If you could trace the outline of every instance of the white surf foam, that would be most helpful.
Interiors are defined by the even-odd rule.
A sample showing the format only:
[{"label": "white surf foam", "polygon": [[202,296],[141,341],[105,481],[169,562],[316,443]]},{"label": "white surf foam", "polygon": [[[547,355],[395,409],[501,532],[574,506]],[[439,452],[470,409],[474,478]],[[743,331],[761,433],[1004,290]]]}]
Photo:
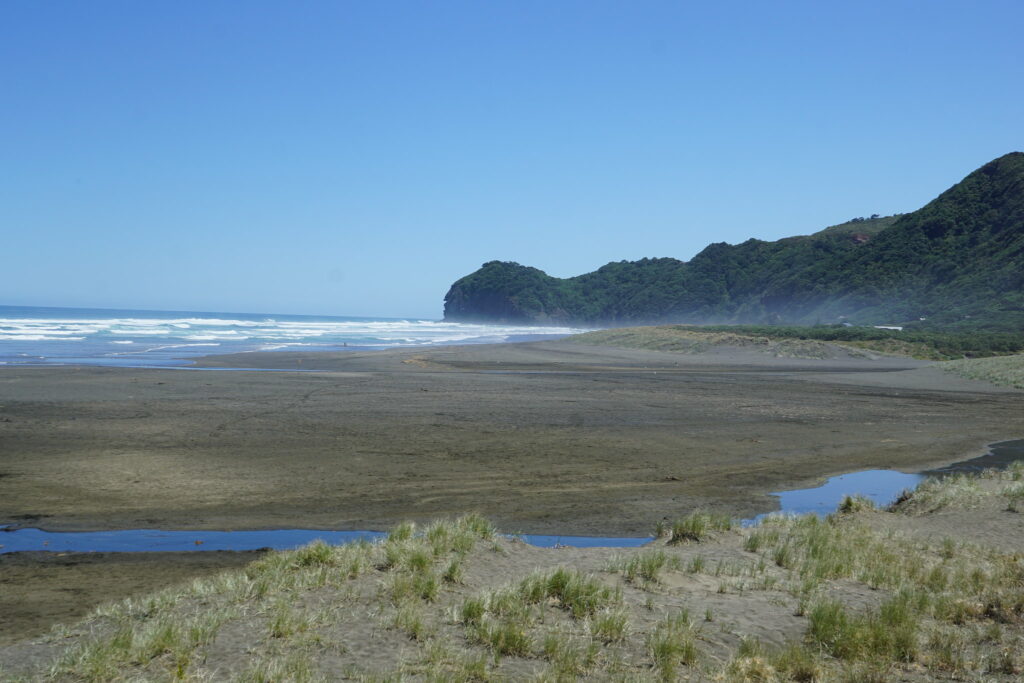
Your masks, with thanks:
[{"label": "white surf foam", "polygon": [[219,316],[203,317],[186,316],[142,318],[123,316],[106,318],[0,318],[0,344],[43,342],[68,342],[68,346],[56,351],[48,344],[45,353],[52,362],[62,357],[77,359],[106,356],[159,358],[162,353],[172,360],[176,355],[194,355],[198,350],[187,352],[192,347],[207,347],[217,353],[278,350],[296,347],[338,347],[405,348],[442,344],[497,343],[518,335],[565,335],[587,330],[570,327],[541,327],[526,325],[489,325],[416,319],[382,320],[278,320],[271,318],[245,320]]},{"label": "white surf foam", "polygon": [[0,334],[0,340],[27,341],[81,341],[86,339],[86,337],[64,336],[40,335],[25,334],[11,335]]}]

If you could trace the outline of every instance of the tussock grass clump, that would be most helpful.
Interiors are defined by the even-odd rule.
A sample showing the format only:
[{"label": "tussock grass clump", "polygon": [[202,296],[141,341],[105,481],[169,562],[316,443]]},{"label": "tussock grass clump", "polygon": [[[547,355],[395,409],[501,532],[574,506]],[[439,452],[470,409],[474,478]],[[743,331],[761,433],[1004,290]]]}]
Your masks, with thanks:
[{"label": "tussock grass clump", "polygon": [[725,672],[729,680],[746,682],[773,682],[779,680],[778,673],[769,661],[760,656],[738,656],[730,660],[726,667]]},{"label": "tussock grass clump", "polygon": [[189,619],[176,619],[167,614],[134,627],[128,619],[120,623],[110,635],[89,640],[67,650],[50,668],[49,677],[59,679],[67,677],[88,680],[115,680],[129,667],[143,667],[153,664],[173,676],[187,669],[198,648],[210,642],[222,624],[232,615],[228,613],[209,613]]},{"label": "tussock grass clump", "polygon": [[862,495],[845,495],[836,509],[839,514],[853,514],[875,510],[876,506],[874,502],[868,498]]},{"label": "tussock grass clump", "polygon": [[796,578],[812,587],[825,580],[844,578],[855,578],[875,588],[897,587],[907,573],[916,574],[921,566],[916,557],[887,539],[874,534],[868,526],[859,523],[845,524],[836,516],[824,519],[809,515],[795,518],[770,518],[762,522],[762,528],[751,533],[758,535],[758,541],[746,545],[761,550],[778,566],[792,571]]},{"label": "tussock grass clump", "polygon": [[808,683],[824,680],[824,668],[819,648],[812,649],[801,643],[789,641],[781,648],[770,655],[770,663],[780,677],[786,680]]},{"label": "tussock grass clump", "polygon": [[[569,634],[562,632],[551,632],[545,637],[542,645],[544,658],[550,663],[548,674],[552,680],[577,680],[585,675],[594,664],[597,648],[593,643],[582,645],[575,641]],[[541,680],[549,680],[542,676]]]},{"label": "tussock grass clump", "polygon": [[606,609],[593,616],[589,623],[590,634],[595,638],[607,643],[619,642],[625,639],[629,626],[628,614],[618,607],[617,609]]},{"label": "tussock grass clump", "polygon": [[1003,472],[1001,477],[1003,480],[1016,481],[1024,480],[1024,460],[1017,460],[1010,464]]},{"label": "tussock grass clump", "polygon": [[573,620],[589,619],[588,623],[592,636],[611,643],[625,636],[627,621],[624,614],[610,609],[622,602],[621,591],[602,584],[596,577],[566,568],[558,568],[547,572],[533,572],[517,583],[481,596],[476,596],[465,599],[458,610],[458,620],[466,626],[470,638],[489,647],[497,655],[527,656],[531,653],[534,642],[532,634],[539,619],[543,619],[543,606],[549,606],[567,611]]},{"label": "tussock grass clump", "polygon": [[663,549],[640,551],[628,556],[621,556],[614,559],[609,563],[609,571],[621,572],[627,581],[631,583],[657,583],[662,570],[666,568],[678,571],[682,566],[678,557],[670,557]]},{"label": "tussock grass clump", "polygon": [[311,668],[309,658],[300,652],[292,652],[279,657],[265,658],[261,657],[251,664],[237,679],[238,683],[277,683],[285,681],[296,683],[306,683],[310,681],[317,680]]},{"label": "tussock grass clump", "polygon": [[594,577],[571,569],[560,568],[547,575],[547,597],[554,599],[561,608],[569,611],[574,618],[578,619],[591,616],[600,609],[621,602],[621,592],[605,585]]},{"label": "tussock grass clump", "polygon": [[466,599],[462,604],[459,613],[459,619],[463,624],[472,626],[480,623],[487,611],[488,607],[486,598],[480,597],[472,597]]},{"label": "tussock grass clump", "polygon": [[676,520],[667,528],[669,545],[688,542],[700,542],[708,538],[716,531],[727,531],[733,528],[734,524],[732,519],[727,515],[707,512],[698,510],[693,512],[682,518]]},{"label": "tussock grass clump", "polygon": [[666,681],[676,679],[679,664],[692,665],[697,661],[699,653],[696,643],[696,633],[688,613],[684,610],[659,622],[648,638],[648,648],[659,676]]},{"label": "tussock grass clump", "polygon": [[1002,494],[1007,501],[1007,511],[1014,512],[1021,512],[1024,508],[1024,483],[1018,483],[1009,485],[1003,489]]},{"label": "tussock grass clump", "polygon": [[531,654],[533,643],[533,639],[529,622],[516,619],[506,619],[498,621],[487,620],[475,625],[471,630],[472,637],[477,641],[488,646],[497,656],[527,656]]},{"label": "tussock grass clump", "polygon": [[423,571],[429,568],[433,563],[434,557],[430,549],[422,539],[393,540],[389,539],[382,545],[382,557],[377,567],[383,570],[389,569],[411,571]]},{"label": "tussock grass clump", "polygon": [[446,583],[455,584],[461,584],[463,581],[463,569],[464,555],[459,554],[451,559],[443,572],[442,577]]},{"label": "tussock grass clump", "polygon": [[834,600],[824,600],[814,605],[807,614],[810,624],[808,634],[811,641],[833,656],[843,660],[883,662],[888,661],[913,662],[917,655],[921,613],[910,604],[914,597],[908,594],[900,594],[884,603],[878,610],[860,614],[851,614],[843,604]]},{"label": "tussock grass clump", "polygon": [[[413,523],[403,523],[396,526],[380,546],[377,568],[393,572],[387,588],[395,605],[406,599],[417,599],[432,601],[436,599],[442,583],[455,584],[462,582],[464,557],[474,546],[477,540],[493,539],[495,534],[493,526],[478,515],[472,514],[453,520],[435,521],[419,532]],[[434,568],[436,563],[451,555],[439,576]]]},{"label": "tussock grass clump", "polygon": [[463,555],[471,551],[478,540],[493,540],[496,533],[493,525],[475,512],[452,520],[438,520],[419,530],[413,522],[404,522],[395,526],[382,543],[383,555],[378,567],[385,569],[398,568],[413,571],[422,571],[430,567],[436,559],[451,553]]},{"label": "tussock grass clump", "polygon": [[763,525],[755,528],[749,532],[744,541],[744,549],[750,552],[758,552],[764,545],[773,546],[778,543],[780,535],[780,529]]},{"label": "tussock grass clump", "polygon": [[286,638],[298,633],[307,631],[312,624],[308,614],[297,609],[287,601],[281,599],[273,608],[270,618],[269,630],[271,638]]},{"label": "tussock grass clump", "polygon": [[[491,680],[488,658],[485,654],[467,654],[456,649],[450,641],[438,638],[432,638],[422,642],[422,650],[424,651],[423,666],[407,671],[402,671],[396,676],[381,679],[390,680],[405,678],[404,674],[415,675],[429,681],[460,683],[469,683],[473,681],[486,681]],[[361,675],[358,680],[368,681],[377,679]]]},{"label": "tussock grass clump", "polygon": [[740,642],[735,654],[739,658],[748,658],[759,657],[764,654],[764,647],[759,639],[749,636],[742,636]]},{"label": "tussock grass clump", "polygon": [[328,566],[333,565],[335,561],[333,548],[320,539],[294,551],[291,557],[291,564],[295,567]]},{"label": "tussock grass clump", "polygon": [[405,521],[395,526],[388,534],[386,541],[390,543],[407,541],[411,539],[415,533],[416,529],[415,523],[410,521]]},{"label": "tussock grass clump", "polygon": [[433,602],[437,598],[440,587],[440,582],[437,575],[429,570],[415,573],[395,573],[390,576],[385,583],[385,588],[392,604],[399,606],[404,602],[415,599],[429,602]]},{"label": "tussock grass clump", "polygon": [[[240,601],[256,598],[286,590],[321,585],[333,581],[344,581],[356,578],[363,573],[372,565],[371,559],[377,547],[365,541],[359,541],[342,546],[332,546],[318,540],[306,546],[292,551],[269,553],[245,569],[244,577],[248,582],[240,580],[239,576],[225,575],[222,580],[236,583],[231,589]],[[215,586],[213,592],[218,593],[225,586]]]},{"label": "tussock grass clump", "polygon": [[425,641],[429,633],[424,617],[423,609],[418,603],[406,602],[399,606],[391,622],[391,626],[404,632],[413,640],[418,641]]},{"label": "tussock grass clump", "polygon": [[[752,637],[746,636],[741,639],[739,646],[733,657],[726,666],[725,672],[731,680],[749,682],[757,681],[770,682],[782,680],[814,680],[814,677],[807,679],[795,678],[787,674],[797,673],[799,675],[804,672],[791,667],[781,672],[777,665],[777,657],[770,657],[761,641]],[[782,661],[783,666],[788,666],[788,662]]]},{"label": "tussock grass clump", "polygon": [[478,618],[479,609],[501,616],[521,616],[527,613],[530,607],[548,599],[555,606],[568,611],[575,620],[591,616],[601,609],[621,602],[621,591],[607,586],[591,575],[560,567],[549,572],[535,572],[521,580],[518,584],[492,592],[483,600],[476,598],[467,599],[463,604],[462,612],[464,620]]},{"label": "tussock grass clump", "polygon": [[422,533],[435,557],[439,557],[452,552],[459,554],[465,554],[472,550],[477,540],[493,541],[497,532],[490,522],[477,513],[470,513],[453,521],[445,520],[436,521],[428,525]]}]

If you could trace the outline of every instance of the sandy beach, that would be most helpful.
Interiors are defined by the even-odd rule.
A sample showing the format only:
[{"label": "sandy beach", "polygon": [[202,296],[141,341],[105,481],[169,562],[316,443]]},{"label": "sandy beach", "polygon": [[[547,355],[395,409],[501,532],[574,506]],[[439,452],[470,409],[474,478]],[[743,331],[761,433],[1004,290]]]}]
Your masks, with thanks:
[{"label": "sandy beach", "polygon": [[705,507],[743,517],[773,509],[770,491],[811,485],[827,476],[871,467],[915,471],[983,452],[986,444],[1024,436],[1020,393],[954,377],[914,360],[891,358],[784,359],[727,349],[694,356],[548,342],[387,352],[304,354],[277,353],[208,357],[199,365],[304,369],[318,372],[140,370],[76,367],[3,369],[0,380],[0,524],[61,530],[136,528],[217,529],[294,527],[381,530],[402,519],[426,519],[475,509],[505,528],[537,533],[644,535],[655,521]]},{"label": "sandy beach", "polygon": [[[284,372],[109,369],[91,367],[3,368],[0,380],[0,524],[62,530],[138,528],[193,529],[293,528],[384,529],[403,519],[424,520],[476,510],[509,532],[646,536],[655,524],[701,507],[743,518],[773,509],[772,491],[813,485],[832,475],[873,467],[917,471],[983,453],[987,444],[1024,436],[1021,393],[954,377],[913,359],[848,357],[840,350],[825,360],[778,358],[746,350],[718,349],[698,355],[584,346],[562,341],[380,352],[244,354],[203,358],[199,366],[304,370]],[[29,589],[42,603],[57,601],[91,586],[82,608],[134,592],[130,580],[104,593],[86,571],[46,569]],[[0,580],[13,591],[29,586],[27,574],[9,560],[0,565]],[[176,578],[186,578],[194,561],[182,558]],[[145,562],[126,568],[116,570],[148,576]]]}]

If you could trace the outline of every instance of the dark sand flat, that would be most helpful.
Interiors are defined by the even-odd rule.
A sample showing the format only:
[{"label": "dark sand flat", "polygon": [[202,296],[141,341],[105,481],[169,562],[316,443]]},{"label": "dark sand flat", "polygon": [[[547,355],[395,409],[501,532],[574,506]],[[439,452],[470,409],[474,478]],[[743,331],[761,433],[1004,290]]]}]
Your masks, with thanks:
[{"label": "dark sand flat", "polygon": [[[383,529],[403,518],[422,520],[476,509],[507,530],[573,534],[646,535],[657,520],[704,506],[744,517],[774,508],[770,491],[813,485],[829,475],[868,468],[924,469],[985,452],[985,444],[1024,436],[1023,394],[957,378],[918,361],[889,358],[780,359],[750,351],[719,349],[698,356],[542,342],[511,345],[445,347],[414,351],[319,354],[272,353],[209,357],[199,366],[297,368],[319,372],[250,372],[76,368],[5,368],[0,371],[0,525],[37,526],[55,530],[132,528],[225,529],[280,527]],[[0,558],[6,629],[0,641],[28,637],[56,622],[66,623],[102,601],[133,595],[250,560],[247,554],[223,553],[63,556],[27,553]]]},{"label": "dark sand flat", "polygon": [[658,520],[704,506],[747,517],[773,508],[772,490],[810,485],[830,475],[867,468],[889,467],[912,471],[983,453],[985,444],[1024,436],[1021,393],[956,378],[912,360],[891,358],[781,359],[746,351],[687,355],[548,342],[387,352],[302,354],[275,353],[209,357],[201,365],[299,368],[321,372],[247,372],[81,368],[4,368],[0,374],[0,523],[56,529],[161,528],[227,529],[281,527],[381,529],[405,518],[424,519],[477,509],[503,528],[542,533],[642,535]]},{"label": "dark sand flat", "polygon": [[95,607],[112,599],[146,595],[170,585],[213,574],[226,569],[241,567],[261,556],[260,552],[226,552],[215,551],[188,553],[56,553],[36,552],[0,554],[0,633],[0,646],[39,635],[56,623],[71,623],[84,616]]}]

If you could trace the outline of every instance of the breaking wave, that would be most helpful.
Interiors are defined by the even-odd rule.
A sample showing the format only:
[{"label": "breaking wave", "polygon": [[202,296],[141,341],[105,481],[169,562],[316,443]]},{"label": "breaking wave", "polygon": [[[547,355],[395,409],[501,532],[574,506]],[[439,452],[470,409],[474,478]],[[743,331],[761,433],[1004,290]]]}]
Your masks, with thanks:
[{"label": "breaking wave", "polygon": [[299,348],[334,349],[378,349],[473,343],[499,343],[514,337],[541,335],[566,335],[586,331],[578,328],[474,324],[415,319],[353,318],[319,318],[308,316],[226,315],[194,313],[182,315],[132,311],[133,315],[116,315],[125,312],[82,309],[30,309],[15,307],[0,307],[0,359],[6,364],[86,363],[108,365],[183,365],[188,357],[207,354],[282,350]]}]

